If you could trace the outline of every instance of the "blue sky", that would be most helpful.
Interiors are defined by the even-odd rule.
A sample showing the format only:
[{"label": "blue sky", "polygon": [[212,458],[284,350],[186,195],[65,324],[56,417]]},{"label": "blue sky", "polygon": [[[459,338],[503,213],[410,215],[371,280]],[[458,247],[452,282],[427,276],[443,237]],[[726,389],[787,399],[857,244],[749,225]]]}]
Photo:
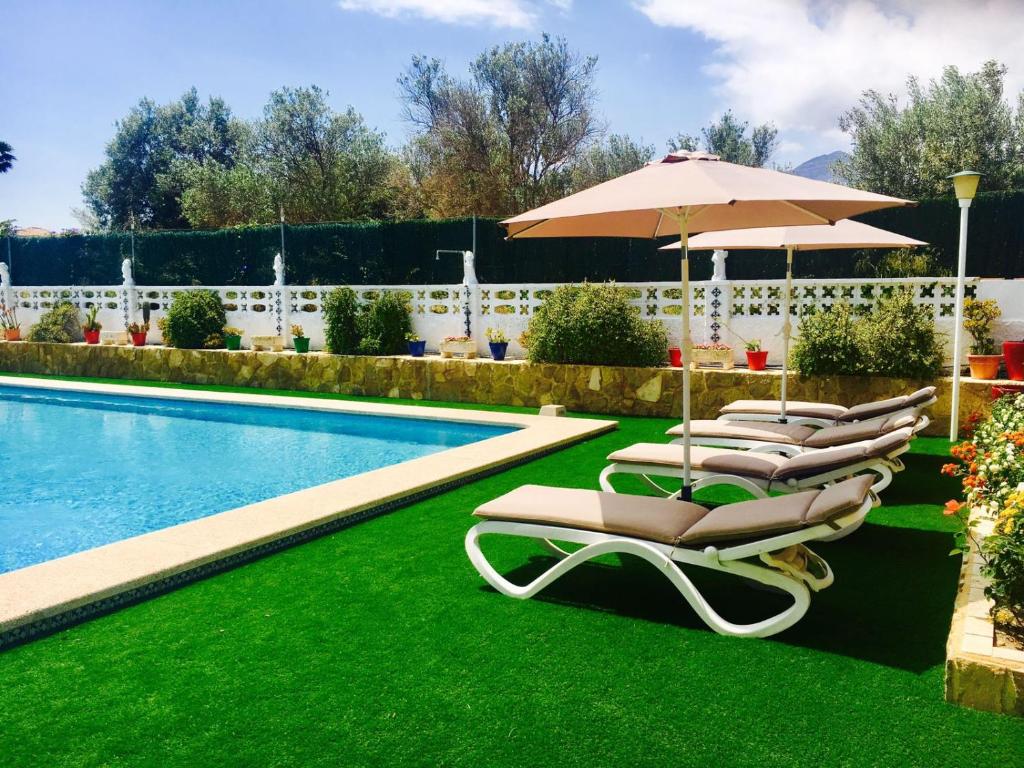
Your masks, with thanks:
[{"label": "blue sky", "polygon": [[899,91],[908,72],[931,78],[948,62],[972,68],[986,58],[997,57],[1011,66],[1010,85],[1019,88],[1024,61],[1020,7],[1015,0],[985,0],[973,4],[936,0],[922,8],[909,0],[715,0],[370,0],[220,0],[56,2],[52,0],[6,0],[3,15],[9,30],[0,53],[0,137],[13,145],[18,159],[13,171],[0,178],[0,217],[49,228],[76,226],[69,209],[81,205],[80,185],[87,171],[99,164],[115,123],[142,95],[167,102],[195,84],[202,95],[222,95],[240,117],[256,117],[274,87],[317,84],[327,89],[334,107],[354,106],[396,146],[406,138],[394,81],[414,52],[444,58],[453,73],[464,73],[469,60],[486,47],[510,40],[537,38],[542,30],[565,36],[576,50],[599,57],[600,110],[612,131],[628,133],[663,148],[668,137],[680,131],[691,133],[729,107],[752,121],[773,120],[781,129],[782,145],[776,161],[797,163],[815,154],[848,146],[836,127],[836,116],[867,87]]}]

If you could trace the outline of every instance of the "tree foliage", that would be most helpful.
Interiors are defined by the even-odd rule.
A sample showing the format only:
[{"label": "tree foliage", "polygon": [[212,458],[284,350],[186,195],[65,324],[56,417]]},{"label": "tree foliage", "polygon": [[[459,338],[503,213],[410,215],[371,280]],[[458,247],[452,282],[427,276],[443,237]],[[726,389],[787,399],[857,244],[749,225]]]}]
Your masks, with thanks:
[{"label": "tree foliage", "polygon": [[451,216],[470,214],[503,215],[542,204],[563,195],[570,185],[572,165],[604,129],[595,114],[596,91],[593,80],[597,60],[571,51],[564,39],[543,35],[539,43],[519,42],[492,47],[472,62],[468,80],[451,77],[439,60],[416,56],[399,81],[406,119],[418,130],[409,147],[415,158],[411,164],[413,177],[423,188],[432,215]]},{"label": "tree foliage", "polygon": [[14,161],[17,159],[13,152],[13,147],[8,143],[4,141],[0,141],[0,173],[6,173],[10,171],[13,166]]},{"label": "tree foliage", "polygon": [[755,167],[763,167],[769,162],[777,146],[777,129],[772,123],[766,123],[749,130],[749,123],[739,121],[729,109],[720,119],[701,129],[700,136],[680,134],[669,140],[669,146],[672,151],[687,150],[691,151],[702,149],[720,156],[724,161]]},{"label": "tree foliage", "polygon": [[571,183],[574,190],[581,190],[639,169],[654,158],[655,146],[637,143],[626,135],[612,134],[605,140],[590,147],[572,167]]},{"label": "tree foliage", "polygon": [[839,126],[851,137],[853,148],[849,158],[836,164],[837,176],[854,186],[883,193],[910,198],[950,195],[953,188],[946,177],[967,167],[984,173],[984,188],[989,191],[1013,189],[1024,182],[1024,93],[1018,95],[1016,113],[1004,97],[1004,81],[1007,68],[995,61],[987,61],[977,73],[963,73],[953,65],[945,68],[941,77],[925,86],[915,77],[908,78],[906,102],[874,90],[865,91],[857,105],[841,115]]}]

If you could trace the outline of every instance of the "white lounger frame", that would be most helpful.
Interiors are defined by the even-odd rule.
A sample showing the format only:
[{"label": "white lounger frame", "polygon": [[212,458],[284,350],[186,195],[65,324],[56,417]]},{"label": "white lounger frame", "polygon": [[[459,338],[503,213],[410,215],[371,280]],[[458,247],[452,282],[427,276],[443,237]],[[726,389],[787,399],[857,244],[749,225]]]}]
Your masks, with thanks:
[{"label": "white lounger frame", "polygon": [[[772,453],[793,456],[803,453],[809,453],[834,447],[847,447],[868,441],[858,441],[833,446],[811,447],[746,438],[731,438],[708,436],[691,433],[691,444],[706,447],[727,447],[747,450],[757,453]],[[924,414],[918,414],[916,423],[912,427],[913,434],[917,435],[930,424],[930,418]],[[683,444],[683,438],[673,438],[671,444]],[[720,417],[717,421],[727,421],[731,420]]]},{"label": "white lounger frame", "polygon": [[[661,570],[705,623],[717,633],[742,637],[767,637],[791,627],[805,615],[810,605],[810,590],[819,591],[833,584],[834,575],[827,563],[802,544],[807,541],[822,540],[858,527],[872,506],[869,498],[858,509],[828,524],[821,524],[790,533],[719,549],[713,545],[700,549],[668,545],[636,538],[558,526],[489,520],[478,523],[466,535],[465,546],[471,562],[483,578],[500,593],[519,599],[530,598],[562,575],[584,562],[608,553],[628,554],[643,558]],[[793,598],[793,605],[774,616],[751,624],[736,624],[726,620],[714,610],[677,563],[690,564],[736,575],[785,592]],[[508,581],[491,566],[479,547],[480,536],[498,534],[536,539],[560,559],[556,564],[528,584],[521,587]],[[823,575],[817,577],[807,569],[799,569],[771,555],[796,546]],[[555,545],[553,540],[583,545],[581,549],[570,553]],[[747,561],[758,556],[764,565]]]},{"label": "white lounger frame", "polygon": [[[732,412],[720,415],[716,420],[723,421],[746,421],[779,423],[781,419],[781,413]],[[929,407],[937,402],[937,398],[933,397],[923,403],[877,415],[863,421],[868,422],[909,415],[917,417],[923,409]],[[816,417],[804,417],[787,414],[786,423],[790,424],[823,427],[837,426],[843,424],[858,423],[858,421],[842,421]]]}]

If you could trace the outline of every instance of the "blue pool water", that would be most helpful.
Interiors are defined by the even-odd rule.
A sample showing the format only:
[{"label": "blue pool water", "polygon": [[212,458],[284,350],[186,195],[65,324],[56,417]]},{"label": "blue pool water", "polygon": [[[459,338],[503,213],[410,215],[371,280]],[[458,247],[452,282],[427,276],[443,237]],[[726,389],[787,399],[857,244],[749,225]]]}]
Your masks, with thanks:
[{"label": "blue pool water", "polygon": [[511,428],[421,420],[82,393],[0,386],[0,573],[258,501],[509,432]]}]

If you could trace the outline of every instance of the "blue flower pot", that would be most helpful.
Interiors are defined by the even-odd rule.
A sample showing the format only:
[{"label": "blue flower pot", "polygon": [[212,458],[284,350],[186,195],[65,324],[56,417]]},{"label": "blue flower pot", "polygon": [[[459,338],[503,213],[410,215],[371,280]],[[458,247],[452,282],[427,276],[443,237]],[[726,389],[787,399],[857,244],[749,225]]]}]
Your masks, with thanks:
[{"label": "blue flower pot", "polygon": [[425,347],[426,343],[424,339],[417,341],[407,341],[409,354],[414,357],[423,357],[425,352]]},{"label": "blue flower pot", "polygon": [[496,361],[501,361],[505,359],[507,352],[508,342],[501,342],[497,343],[493,342],[489,342],[489,345],[492,358]]}]

